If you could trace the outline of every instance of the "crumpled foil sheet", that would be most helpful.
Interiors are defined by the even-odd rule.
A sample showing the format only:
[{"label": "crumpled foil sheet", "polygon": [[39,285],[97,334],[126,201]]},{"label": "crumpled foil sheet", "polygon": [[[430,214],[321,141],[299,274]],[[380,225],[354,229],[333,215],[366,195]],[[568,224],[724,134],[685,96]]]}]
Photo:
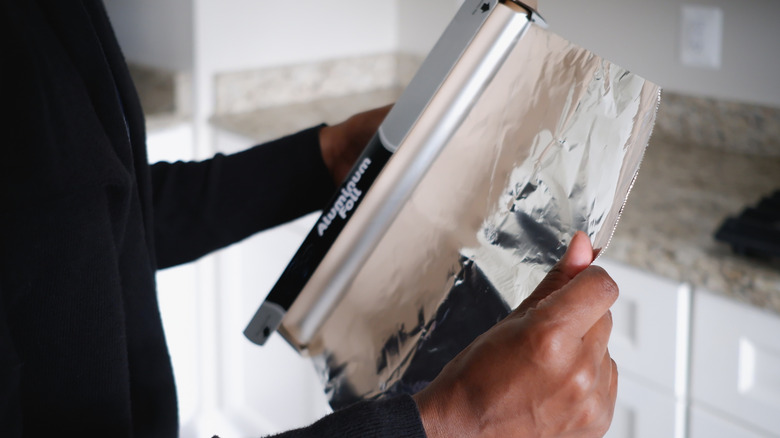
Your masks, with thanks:
[{"label": "crumpled foil sheet", "polygon": [[320,373],[331,405],[337,409],[359,400],[419,391],[438,374],[442,367],[468,344],[519,305],[560,258],[576,229],[586,231],[596,248],[606,248],[637,172],[651,133],[660,96],[659,87],[534,24],[521,39],[417,188],[307,349]]}]

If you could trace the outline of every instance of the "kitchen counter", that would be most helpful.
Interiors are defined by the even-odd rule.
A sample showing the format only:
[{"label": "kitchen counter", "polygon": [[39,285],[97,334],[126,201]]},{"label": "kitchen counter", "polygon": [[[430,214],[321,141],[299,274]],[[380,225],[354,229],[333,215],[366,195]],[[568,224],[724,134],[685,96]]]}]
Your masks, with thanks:
[{"label": "kitchen counter", "polygon": [[189,110],[189,76],[183,73],[167,71],[155,68],[151,68],[131,63],[128,67],[141,103],[144,113],[147,133],[160,130],[190,121]]},{"label": "kitchen counter", "polygon": [[345,120],[352,115],[367,110],[392,103],[400,96],[401,90],[395,88],[387,89],[345,96],[321,99],[301,104],[293,104],[238,113],[217,115],[213,117],[211,121],[214,126],[243,136],[257,142],[265,142],[322,123],[334,124]]},{"label": "kitchen counter", "polygon": [[662,132],[656,132],[652,137],[638,176],[612,241],[604,255],[608,257],[675,280],[769,310],[780,314],[780,261],[767,261],[734,254],[729,245],[716,241],[713,236],[726,217],[737,215],[746,207],[755,205],[761,198],[780,188],[780,157],[737,153],[711,147],[695,146],[679,142]]},{"label": "kitchen counter", "polygon": [[[769,310],[780,314],[780,263],[757,260],[733,254],[729,246],[713,240],[714,232],[727,216],[737,214],[774,190],[780,189],[780,158],[731,152],[711,147],[694,146],[676,141],[672,136],[656,130],[651,140],[637,180],[611,243],[604,256],[647,271]],[[341,121],[353,113],[392,102],[398,95],[398,90],[393,89],[345,97],[324,99],[307,104],[297,104],[242,113],[216,116],[212,121],[215,126],[244,136],[258,142],[266,141],[322,122],[333,123]]]}]

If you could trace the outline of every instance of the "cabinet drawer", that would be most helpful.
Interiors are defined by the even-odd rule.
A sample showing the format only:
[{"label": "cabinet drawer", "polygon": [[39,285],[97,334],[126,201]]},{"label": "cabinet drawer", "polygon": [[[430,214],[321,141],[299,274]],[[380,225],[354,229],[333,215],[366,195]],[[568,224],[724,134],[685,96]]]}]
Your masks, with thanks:
[{"label": "cabinet drawer", "polygon": [[740,420],[767,432],[780,433],[780,316],[705,292],[697,293],[694,303],[691,384],[691,394],[694,402]]},{"label": "cabinet drawer", "polygon": [[620,287],[620,295],[612,310],[614,324],[609,346],[611,354],[618,365],[621,373],[632,375],[666,390],[673,394],[684,392],[687,361],[688,335],[690,308],[690,292],[689,288],[671,280],[642,271],[611,260],[598,259],[597,264],[605,268]]},{"label": "cabinet drawer", "polygon": [[770,438],[774,435],[765,434],[758,431],[752,430],[743,425],[729,419],[720,414],[708,411],[709,410],[693,405],[690,410],[690,429],[689,438]]},{"label": "cabinet drawer", "polygon": [[275,433],[309,424],[330,411],[318,375],[314,370],[310,359],[304,358],[296,352],[277,333],[262,347],[251,343],[240,334],[289,261],[316,220],[318,215],[313,213],[290,223],[256,234],[238,245],[231,246],[219,254],[219,309],[219,330],[214,339],[219,348],[220,364],[218,389],[221,402],[220,409],[237,432],[233,436],[256,436],[260,434]]},{"label": "cabinet drawer", "polygon": [[620,373],[618,387],[618,395],[612,425],[604,438],[655,438],[659,437],[672,438],[682,436],[676,432],[678,420],[678,413],[679,409],[673,396],[648,387]]}]

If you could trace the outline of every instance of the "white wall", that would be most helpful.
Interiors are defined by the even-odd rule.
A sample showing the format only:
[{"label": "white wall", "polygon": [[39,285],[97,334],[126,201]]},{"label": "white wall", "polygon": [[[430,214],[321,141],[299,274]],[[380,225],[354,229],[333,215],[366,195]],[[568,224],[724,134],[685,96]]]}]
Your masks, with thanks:
[{"label": "white wall", "polygon": [[205,56],[217,72],[306,63],[324,60],[398,51],[418,55],[425,55],[436,41],[463,0],[402,0],[388,1],[332,0],[328,2],[309,0],[273,3],[248,0],[196,1],[190,0],[105,0],[106,6],[126,56],[130,61],[170,69],[185,70],[191,68],[193,60],[193,4],[197,5],[200,16],[198,56]]},{"label": "white wall", "polygon": [[300,0],[293,2],[268,2],[253,0],[191,0],[193,4],[194,26],[193,43],[195,48],[194,71],[195,121],[206,120],[213,112],[214,100],[213,77],[219,73],[316,62],[322,60],[347,58],[395,51],[397,38],[397,10],[394,2],[354,0]]},{"label": "white wall", "polygon": [[128,60],[154,67],[175,71],[190,71],[193,60],[192,33],[192,0],[103,0],[125,55]]},{"label": "white wall", "polygon": [[540,0],[540,12],[547,20],[552,30],[576,43],[657,83],[668,90],[694,95],[770,105],[780,107],[780,27],[776,24],[780,13],[780,0],[692,0],[684,2],[721,7],[724,14],[722,68],[718,70],[684,67],[679,61],[680,20],[682,0],[594,0],[573,2],[568,0]]},{"label": "white wall", "polygon": [[422,56],[426,55],[436,42],[462,3],[462,0],[397,0],[398,18],[398,31],[397,50],[403,53]]},{"label": "white wall", "polygon": [[[179,70],[190,70],[193,64],[193,50],[212,71],[231,71],[312,62],[328,59],[351,57],[396,51],[397,46],[397,8],[395,2],[370,2],[358,0],[332,0],[328,1],[302,0],[294,2],[269,2],[253,0],[132,0],[105,0],[106,7],[128,60],[151,66]],[[194,18],[195,10],[200,17]]]},{"label": "white wall", "polygon": [[397,14],[394,1],[334,0],[325,1],[309,0],[267,2],[254,0],[197,1],[200,27],[196,31],[200,33],[198,52],[215,71],[229,71],[314,62],[322,60],[391,52],[396,49]]},{"label": "white wall", "polygon": [[[421,55],[428,52],[462,0],[411,0],[379,1],[351,0],[272,2],[252,0],[105,0],[117,33],[129,60],[168,69],[189,70],[193,64],[193,37],[197,42],[198,64],[216,72],[278,66],[396,51]],[[780,13],[780,0],[688,0],[694,3],[721,7],[724,12],[724,31],[722,67],[718,70],[684,67],[679,61],[680,20],[682,0],[594,0],[574,2],[566,0],[540,0],[540,11],[555,32],[659,84],[668,90],[694,95],[770,105],[780,107],[780,26],[775,25]],[[192,18],[197,4],[198,19]],[[192,22],[200,23],[195,31]]]}]

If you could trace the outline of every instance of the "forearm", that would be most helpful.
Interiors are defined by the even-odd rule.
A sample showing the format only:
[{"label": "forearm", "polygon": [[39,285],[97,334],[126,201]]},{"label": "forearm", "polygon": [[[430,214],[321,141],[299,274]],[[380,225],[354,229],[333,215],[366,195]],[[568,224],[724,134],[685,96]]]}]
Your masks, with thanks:
[{"label": "forearm", "polygon": [[152,177],[155,224],[155,241],[159,267],[165,267],[193,260],[207,253],[239,241],[258,231],[275,226],[321,208],[329,198],[335,188],[319,151],[318,128],[314,128],[228,156],[220,155],[202,162],[159,163],[152,166]]}]

